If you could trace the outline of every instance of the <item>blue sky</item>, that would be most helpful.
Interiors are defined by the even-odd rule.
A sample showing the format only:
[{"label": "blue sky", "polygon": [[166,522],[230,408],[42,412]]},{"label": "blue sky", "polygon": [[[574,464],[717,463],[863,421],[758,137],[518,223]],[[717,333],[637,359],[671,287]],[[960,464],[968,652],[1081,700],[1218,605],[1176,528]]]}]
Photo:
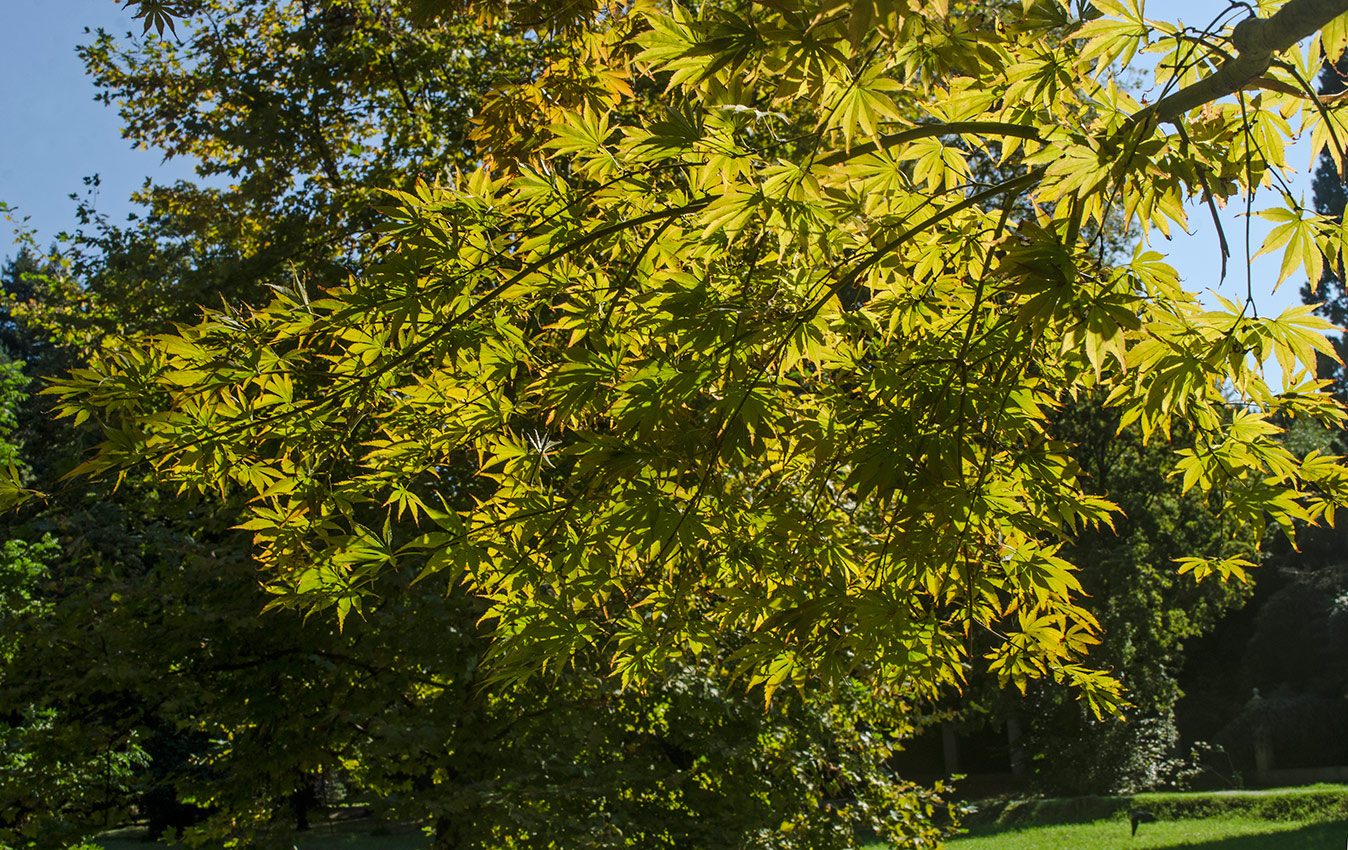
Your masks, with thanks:
[{"label": "blue sky", "polygon": [[[1218,235],[1209,211],[1204,206],[1194,205],[1189,208],[1190,234],[1174,231],[1172,241],[1156,240],[1152,246],[1166,254],[1190,289],[1215,291],[1237,303],[1244,298],[1247,288],[1244,203],[1231,205],[1218,212],[1232,253],[1224,283],[1220,283],[1221,260]],[[1253,260],[1249,288],[1261,315],[1276,315],[1288,306],[1301,303],[1300,288],[1305,281],[1304,275],[1293,274],[1275,292],[1273,286],[1281,261],[1281,251]],[[1147,18],[1177,22],[1202,29],[1231,5],[1227,0],[1152,0],[1145,5]],[[1313,165],[1310,159],[1309,138],[1288,149],[1287,163],[1297,171],[1288,181],[1295,197],[1310,206]],[[1272,225],[1256,216],[1250,222],[1249,255],[1256,253]],[[1272,191],[1265,190],[1255,196],[1253,208],[1256,212],[1279,203],[1281,199]]]},{"label": "blue sky", "polygon": [[[75,52],[75,45],[88,38],[83,29],[102,27],[118,33],[140,28],[116,0],[0,0],[0,116],[4,117],[4,131],[0,133],[0,199],[17,207],[46,243],[60,230],[74,228],[74,203],[66,196],[84,191],[83,177],[97,173],[103,182],[95,206],[116,219],[132,211],[126,197],[150,174],[161,182],[191,176],[191,164],[180,160],[165,162],[154,152],[132,150],[129,142],[121,137],[117,111],[93,101],[94,89]],[[1174,241],[1157,240],[1154,247],[1168,255],[1192,289],[1218,288],[1219,256],[1215,231],[1205,210],[1199,208],[1191,215],[1192,236],[1177,232]],[[1261,314],[1274,314],[1299,301],[1300,278],[1289,279],[1276,294],[1271,291],[1279,258],[1265,257],[1255,262],[1254,291]],[[1202,26],[1228,4],[1223,0],[1154,0],[1146,5],[1148,16]],[[1226,282],[1217,290],[1234,301],[1244,297],[1243,222],[1233,208],[1222,213],[1234,255]],[[1290,161],[1300,169],[1292,182],[1295,190],[1310,199],[1310,163],[1305,144],[1293,150]],[[1254,220],[1251,252],[1256,251],[1268,229],[1263,220]],[[0,230],[0,256],[11,255],[6,232]],[[1272,204],[1273,197],[1255,203],[1255,209]]]},{"label": "blue sky", "polygon": [[[60,230],[75,227],[74,204],[67,195],[84,192],[83,177],[98,174],[102,182],[96,207],[120,218],[132,209],[126,198],[151,174],[162,181],[192,176],[191,164],[180,160],[164,164],[159,154],[131,149],[131,143],[121,137],[117,109],[93,102],[95,91],[75,51],[76,45],[91,38],[83,30],[101,27],[119,33],[140,28],[116,0],[0,0],[0,103],[4,129],[0,131],[0,200],[18,207],[20,215],[28,215],[43,245]],[[12,226],[0,231],[0,256],[11,255],[8,236]]]}]

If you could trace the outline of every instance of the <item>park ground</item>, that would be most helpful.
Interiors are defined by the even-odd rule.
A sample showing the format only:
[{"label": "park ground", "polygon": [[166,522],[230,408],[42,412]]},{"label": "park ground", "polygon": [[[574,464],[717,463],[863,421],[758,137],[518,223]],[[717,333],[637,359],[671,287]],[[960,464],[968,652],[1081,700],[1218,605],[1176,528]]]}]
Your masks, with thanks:
[{"label": "park ground", "polygon": [[[1204,793],[1161,793],[1122,797],[1091,797],[1056,800],[996,802],[975,806],[966,819],[968,833],[947,843],[949,850],[1157,850],[1164,848],[1189,848],[1196,850],[1338,850],[1348,844],[1348,785],[1320,785],[1300,788]],[[1138,809],[1154,814],[1156,821],[1140,824],[1136,836],[1132,835],[1129,812]]]},{"label": "park ground", "polygon": [[1314,850],[1343,847],[1348,836],[1348,820],[1314,823],[1266,821],[1247,817],[1216,817],[1143,825],[1136,837],[1131,837],[1129,822],[1121,819],[1088,823],[1019,828],[972,835],[947,843],[948,850],[1103,850],[1181,848],[1196,850]]},{"label": "park ground", "polygon": [[[1023,801],[1005,800],[970,803],[964,834],[947,841],[948,850],[1162,850],[1169,848],[1211,850],[1338,850],[1348,844],[1348,785],[1319,785],[1301,788],[1201,793],[1161,793],[1122,797],[1093,797]],[[293,844],[299,850],[425,850],[429,842],[417,827],[361,819],[321,824],[305,833],[294,835]],[[100,841],[104,850],[143,850],[147,846],[133,830],[121,830]],[[1138,808],[1156,815],[1156,821],[1139,825],[1137,836],[1132,836],[1128,813]],[[885,850],[885,844],[874,844],[866,850]]]}]

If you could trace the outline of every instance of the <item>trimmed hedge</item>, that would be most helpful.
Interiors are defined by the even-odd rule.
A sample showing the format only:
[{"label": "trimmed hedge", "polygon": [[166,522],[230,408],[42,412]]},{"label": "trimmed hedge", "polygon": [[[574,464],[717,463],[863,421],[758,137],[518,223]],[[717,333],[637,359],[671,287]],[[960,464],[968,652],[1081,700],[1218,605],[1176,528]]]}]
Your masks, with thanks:
[{"label": "trimmed hedge", "polygon": [[1131,809],[1144,809],[1163,820],[1194,819],[1235,815],[1279,821],[1315,822],[1348,819],[1348,786],[1335,785],[1270,790],[1182,793],[1145,793],[1129,797],[1095,796],[1027,800],[983,801],[970,804],[962,821],[965,826],[993,824],[1011,826],[1083,823],[1116,818],[1126,820]]}]

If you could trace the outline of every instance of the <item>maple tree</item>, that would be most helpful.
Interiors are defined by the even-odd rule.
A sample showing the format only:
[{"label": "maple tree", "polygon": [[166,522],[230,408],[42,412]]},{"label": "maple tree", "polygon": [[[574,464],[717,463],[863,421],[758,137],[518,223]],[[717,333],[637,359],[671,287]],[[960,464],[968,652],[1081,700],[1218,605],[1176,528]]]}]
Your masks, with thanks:
[{"label": "maple tree", "polygon": [[[921,715],[895,691],[780,699],[766,715],[756,697],[725,687],[714,658],[680,666],[644,694],[622,689],[583,659],[565,676],[506,694],[481,688],[483,639],[473,628],[485,604],[426,583],[409,588],[417,568],[387,571],[370,589],[381,600],[344,625],[290,613],[256,617],[267,598],[257,586],[245,535],[228,530],[239,517],[239,499],[180,498],[137,471],[119,482],[78,480],[33,509],[6,515],[4,627],[0,632],[0,726],[9,777],[0,787],[0,846],[61,847],[133,816],[148,822],[149,836],[187,826],[187,844],[216,840],[290,847],[292,824],[314,805],[317,776],[391,816],[425,822],[437,847],[617,843],[645,846],[742,846],[749,836],[777,847],[855,846],[859,832],[934,839],[934,794],[894,778],[886,757]],[[195,155],[202,183],[146,184],[140,215],[118,226],[82,207],[86,219],[67,252],[47,259],[27,250],[4,270],[3,344],[40,377],[63,372],[106,336],[166,330],[197,313],[200,300],[257,301],[270,285],[344,275],[376,247],[368,229],[374,186],[468,161],[474,114],[491,79],[529,80],[500,86],[490,96],[527,105],[562,75],[580,74],[571,91],[591,103],[585,69],[557,58],[545,43],[456,21],[412,28],[391,0],[319,4],[265,0],[202,0],[166,39],[95,35],[80,52],[103,100],[116,104],[130,139],[167,153]],[[27,486],[40,487],[71,467],[95,428],[50,422],[44,407],[3,394],[0,432],[15,426],[14,446],[1,446]],[[491,139],[509,131],[511,109],[494,108]],[[5,383],[22,380],[17,364],[5,369]],[[595,78],[620,88],[621,74]]]},{"label": "maple tree", "polygon": [[[1345,238],[1338,221],[1301,207],[1282,187],[1285,142],[1295,130],[1342,162],[1343,101],[1318,97],[1307,81],[1348,45],[1348,2],[1308,0],[1231,7],[1203,31],[1145,18],[1139,3],[1031,1],[1004,11],[953,15],[944,3],[783,0],[736,9],[641,5],[596,14],[576,38],[608,46],[592,57],[662,86],[666,115],[653,123],[586,101],[539,129],[547,156],[511,153],[453,180],[390,194],[377,266],[314,293],[298,285],[259,309],[219,311],[172,334],[107,342],[99,359],[55,388],[64,415],[103,420],[108,438],[86,470],[112,473],[142,463],[181,487],[251,498],[250,530],[277,604],[358,613],[380,574],[406,566],[487,599],[497,676],[512,680],[597,649],[632,683],[736,634],[735,668],[767,691],[811,678],[903,681],[926,692],[961,683],[974,662],[1017,687],[1043,675],[1074,686],[1100,712],[1119,704],[1116,682],[1083,661],[1098,628],[1061,546],[1086,528],[1110,524],[1116,506],[1085,488],[1054,421],[1064,401],[1098,392],[1145,436],[1182,437],[1173,472],[1234,526],[1330,520],[1348,493],[1339,459],[1282,445],[1280,422],[1307,419],[1338,426],[1344,414],[1313,371],[1317,352],[1333,352],[1309,306],[1262,318],[1247,303],[1204,308],[1147,240],[1186,225],[1186,201],[1276,196],[1263,215],[1279,223],[1261,250],[1283,251],[1281,279],[1302,267],[1314,281]],[[1115,81],[1114,69],[1156,51],[1158,96],[1145,107]],[[1199,577],[1243,575],[1243,558],[1195,552],[1178,567]],[[1104,226],[1138,232],[1140,248],[1118,263],[1099,251]],[[1277,358],[1282,383],[1269,383],[1261,363]]]}]

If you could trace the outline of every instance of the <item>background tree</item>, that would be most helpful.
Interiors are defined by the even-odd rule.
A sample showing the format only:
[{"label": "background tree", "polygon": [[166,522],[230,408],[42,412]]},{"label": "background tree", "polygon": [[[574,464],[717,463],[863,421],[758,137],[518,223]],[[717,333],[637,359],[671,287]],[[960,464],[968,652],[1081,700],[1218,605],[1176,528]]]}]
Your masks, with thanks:
[{"label": "background tree", "polygon": [[1120,675],[1131,704],[1121,716],[1097,718],[1062,690],[1038,684],[1024,698],[994,699],[1001,716],[1014,713],[1022,725],[1018,745],[1038,787],[1057,794],[1130,793],[1176,782],[1192,768],[1182,750],[1175,708],[1184,694],[1179,682],[1188,647],[1194,639],[1210,633],[1222,616],[1248,599],[1252,587],[1244,581],[1202,582],[1176,572],[1175,560],[1196,551],[1257,560],[1260,540],[1245,529],[1228,529],[1210,503],[1169,476],[1173,448],[1170,440],[1154,439],[1144,443],[1136,429],[1119,428],[1119,415],[1093,400],[1066,408],[1054,435],[1073,445],[1091,491],[1115,501],[1121,510],[1115,527],[1083,533],[1065,550],[1072,561],[1082,565],[1080,579],[1102,628],[1101,644],[1090,653],[1093,662]]},{"label": "background tree", "polygon": [[296,274],[338,281],[359,267],[383,187],[407,184],[417,173],[430,177],[471,160],[470,121],[490,87],[535,76],[554,53],[546,42],[531,43],[469,23],[411,27],[395,3],[372,0],[332,3],[213,0],[193,5],[193,17],[178,38],[117,38],[101,30],[80,52],[102,101],[119,109],[129,141],[197,161],[198,182],[146,186],[135,198],[145,210],[124,225],[89,217],[74,248],[76,266],[60,302],[49,294],[42,308],[59,309],[66,333],[87,324],[91,333],[166,328],[170,322],[191,319],[200,305],[262,298],[270,285],[289,285]]},{"label": "background tree", "polygon": [[[0,834],[17,834],[37,838],[68,837],[73,824],[86,823],[105,814],[113,798],[125,792],[136,767],[144,763],[143,752],[134,740],[109,747],[105,741],[82,740],[69,734],[66,719],[39,702],[20,701],[5,704],[0,715],[0,763],[3,767],[3,779],[0,783]],[[10,665],[28,649],[15,624],[26,618],[51,618],[55,610],[39,590],[59,552],[56,539],[36,525],[9,528],[0,555],[0,688],[14,683]],[[27,477],[21,445],[15,442],[19,410],[27,396],[22,363],[4,358],[0,365],[0,464],[18,469],[20,475]],[[25,257],[8,267],[9,274],[26,268]],[[39,808],[45,811],[42,820],[32,817]]]}]

